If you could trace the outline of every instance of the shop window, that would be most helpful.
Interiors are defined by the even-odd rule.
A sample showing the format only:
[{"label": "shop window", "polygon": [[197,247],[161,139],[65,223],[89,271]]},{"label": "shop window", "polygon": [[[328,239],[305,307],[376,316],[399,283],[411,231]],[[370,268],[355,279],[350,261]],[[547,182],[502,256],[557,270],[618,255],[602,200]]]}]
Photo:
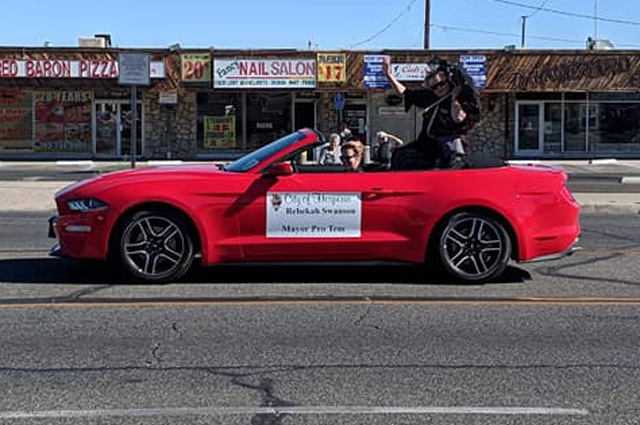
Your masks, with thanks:
[{"label": "shop window", "polygon": [[561,100],[561,93],[553,92],[522,92],[520,93],[516,93],[516,100],[530,100],[535,101],[556,100]]},{"label": "shop window", "polygon": [[589,128],[589,138],[590,150],[593,152],[637,152],[640,147],[640,103],[600,103],[596,105],[597,114],[594,116],[595,126]]},{"label": "shop window", "polygon": [[32,103],[32,92],[20,90],[0,90],[0,152],[15,152],[32,151],[33,147],[32,114],[33,114]]},{"label": "shop window", "polygon": [[565,101],[575,101],[586,100],[587,98],[587,93],[585,92],[566,92],[565,94],[564,92],[564,97]]},{"label": "shop window", "polygon": [[59,91],[40,91],[34,92],[35,117],[35,144],[34,148],[35,152],[52,153],[90,153],[92,149],[92,113],[93,91],[83,91],[61,90]]},{"label": "shop window", "polygon": [[562,107],[560,103],[545,103],[544,108],[544,143],[543,145],[544,153],[560,154],[562,151]]},{"label": "shop window", "polygon": [[586,131],[587,127],[586,116],[586,103],[566,103],[564,108],[565,118],[564,126],[565,140],[565,152],[586,152]]},{"label": "shop window", "polygon": [[247,150],[253,150],[265,145],[292,132],[291,112],[292,102],[292,96],[290,92],[277,92],[271,93],[247,94],[246,98],[247,112]]},{"label": "shop window", "polygon": [[625,101],[631,101],[640,102],[640,92],[593,92],[589,93],[589,97],[590,101],[612,101],[616,102]]},{"label": "shop window", "polygon": [[242,95],[238,93],[199,93],[197,97],[197,133],[198,153],[204,153],[218,151],[243,150],[242,139]]}]

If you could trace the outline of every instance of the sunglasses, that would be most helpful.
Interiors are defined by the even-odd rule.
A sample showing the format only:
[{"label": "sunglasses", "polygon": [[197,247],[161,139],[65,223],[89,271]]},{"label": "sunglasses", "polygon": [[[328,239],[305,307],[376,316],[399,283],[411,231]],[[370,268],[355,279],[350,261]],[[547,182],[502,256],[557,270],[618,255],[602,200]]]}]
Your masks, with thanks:
[{"label": "sunglasses", "polygon": [[447,85],[447,81],[445,79],[434,84],[429,86],[428,88],[432,90],[436,90]]},{"label": "sunglasses", "polygon": [[341,158],[345,160],[349,160],[353,158],[357,158],[357,155],[342,155]]}]

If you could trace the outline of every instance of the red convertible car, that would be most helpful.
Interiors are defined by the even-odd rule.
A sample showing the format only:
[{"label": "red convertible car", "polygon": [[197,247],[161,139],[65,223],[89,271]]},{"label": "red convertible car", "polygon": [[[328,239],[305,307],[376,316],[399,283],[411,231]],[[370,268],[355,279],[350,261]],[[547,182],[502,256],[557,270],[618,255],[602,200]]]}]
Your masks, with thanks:
[{"label": "red convertible car", "polygon": [[520,262],[558,258],[571,252],[579,234],[579,206],[566,186],[567,176],[561,169],[537,165],[520,166],[510,165],[449,170],[347,172],[340,166],[321,165],[305,160],[313,149],[324,143],[324,136],[312,130],[304,129],[277,140],[223,167],[211,165],[179,165],[148,167],[109,173],[76,183],[56,193],[58,216],[50,218],[50,235],[59,239],[51,254],[78,259],[113,260],[132,280],[149,283],[174,281],[182,277],[196,261],[205,266],[226,262],[387,260],[424,264],[429,270],[443,271],[459,283],[481,283],[497,278],[505,269],[510,259]]}]

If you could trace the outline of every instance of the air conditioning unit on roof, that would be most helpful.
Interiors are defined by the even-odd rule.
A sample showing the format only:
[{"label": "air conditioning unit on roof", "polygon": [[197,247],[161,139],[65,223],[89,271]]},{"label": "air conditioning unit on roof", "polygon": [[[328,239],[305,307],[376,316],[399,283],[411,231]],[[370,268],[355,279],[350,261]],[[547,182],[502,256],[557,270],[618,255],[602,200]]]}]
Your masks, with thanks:
[{"label": "air conditioning unit on roof", "polygon": [[101,37],[78,37],[78,47],[85,48],[107,48],[107,42],[105,38]]}]

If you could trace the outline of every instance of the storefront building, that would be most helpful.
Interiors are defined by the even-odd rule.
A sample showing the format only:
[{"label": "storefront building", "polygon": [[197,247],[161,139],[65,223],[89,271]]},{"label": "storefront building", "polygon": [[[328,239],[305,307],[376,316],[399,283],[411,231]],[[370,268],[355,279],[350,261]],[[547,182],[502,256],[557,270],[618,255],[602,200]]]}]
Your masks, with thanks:
[{"label": "storefront building", "polygon": [[424,63],[437,58],[461,64],[473,78],[481,93],[482,119],[469,136],[470,150],[505,158],[640,158],[640,51],[445,51],[323,52],[267,49],[256,51],[243,50],[68,48],[0,48],[0,159],[87,159],[128,160],[132,154],[131,87],[119,84],[118,58],[121,51],[145,53],[150,56],[150,84],[137,87],[137,154],[139,159],[231,159],[302,127],[314,128],[328,135],[345,123],[356,137],[375,150],[375,132],[382,130],[398,135],[407,142],[414,140],[422,125],[420,111],[403,109],[402,98],[394,93],[382,73],[382,53],[391,57],[393,74],[408,86],[420,86],[424,77]]}]

